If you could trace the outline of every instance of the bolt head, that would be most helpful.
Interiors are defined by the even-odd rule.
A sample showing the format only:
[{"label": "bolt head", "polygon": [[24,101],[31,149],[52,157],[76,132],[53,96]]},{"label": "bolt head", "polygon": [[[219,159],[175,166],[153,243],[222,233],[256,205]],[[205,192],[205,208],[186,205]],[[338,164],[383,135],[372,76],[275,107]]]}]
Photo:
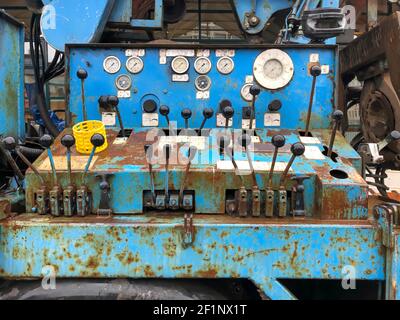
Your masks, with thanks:
[{"label": "bolt head", "polygon": [[391,132],[390,135],[393,141],[396,141],[400,140],[400,132],[396,130],[395,130]]}]

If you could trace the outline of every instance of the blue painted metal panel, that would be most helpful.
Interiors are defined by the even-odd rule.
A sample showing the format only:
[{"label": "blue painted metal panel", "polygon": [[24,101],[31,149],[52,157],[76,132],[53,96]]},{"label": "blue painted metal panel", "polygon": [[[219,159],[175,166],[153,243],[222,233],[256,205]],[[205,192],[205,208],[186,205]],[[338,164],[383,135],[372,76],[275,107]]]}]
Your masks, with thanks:
[{"label": "blue painted metal panel", "polygon": [[353,266],[356,271],[356,279],[381,280],[385,279],[384,256],[376,239],[376,230],[369,224],[318,224],[303,222],[284,223],[272,220],[265,222],[255,219],[239,223],[236,219],[196,216],[194,221],[195,229],[195,241],[191,247],[182,246],[183,218],[139,217],[107,218],[57,219],[29,216],[13,219],[0,225],[0,275],[8,278],[41,277],[42,267],[50,265],[55,268],[57,277],[86,278],[112,278],[116,277],[143,278],[245,278],[252,279],[265,295],[273,299],[289,299],[294,297],[278,283],[276,279],[343,279],[343,267]]},{"label": "blue painted metal panel", "polygon": [[4,11],[0,11],[0,102],[0,133],[0,137],[11,136],[18,138],[24,139],[25,135],[24,116],[24,26],[11,17],[7,15]]},{"label": "blue painted metal panel", "polygon": [[114,0],[85,0],[87,1],[73,0],[66,1],[60,0],[53,0],[44,7],[41,19],[41,27],[45,40],[54,48],[63,52],[66,44],[71,43],[86,43],[97,42],[100,38],[112,9],[114,4]]},{"label": "blue painted metal panel", "polygon": [[[210,100],[197,100],[194,81],[198,75],[195,71],[193,65],[195,57],[188,58],[191,65],[189,72],[189,82],[172,82],[172,73],[170,65],[172,57],[167,58],[167,64],[159,64],[159,48],[146,48],[146,55],[142,58],[145,65],[144,69],[140,74],[131,75],[133,83],[131,90],[131,98],[125,99],[120,99],[120,109],[126,128],[137,128],[142,127],[142,109],[141,102],[143,97],[150,93],[158,97],[160,104],[169,106],[171,110],[170,117],[171,121],[177,121],[177,128],[184,128],[184,121],[180,114],[183,108],[191,108],[193,115],[189,126],[193,128],[199,128],[202,121],[202,112],[205,107],[212,107],[216,113],[221,100],[227,99],[231,101],[235,111],[233,126],[237,128],[242,128],[242,107],[250,105],[241,98],[240,89],[245,84],[246,76],[253,76],[253,63],[255,58],[266,49],[238,49],[233,59],[235,63],[235,69],[230,75],[221,75],[216,69],[217,58],[214,49],[209,56],[214,67],[208,75],[212,81],[212,86],[210,92]],[[275,99],[281,100],[283,104],[282,110],[281,128],[290,129],[304,129],[312,81],[312,77],[307,72],[311,53],[319,54],[320,63],[329,66],[330,70],[329,74],[321,75],[318,79],[312,121],[312,128],[328,128],[330,124],[330,116],[334,108],[334,92],[336,76],[336,64],[335,47],[317,47],[300,48],[286,46],[280,48],[291,56],[295,67],[293,80],[284,89],[272,91],[263,90],[256,104],[256,116],[258,129],[264,127],[264,115],[270,102]],[[101,120],[97,101],[100,95],[117,95],[115,80],[120,74],[129,74],[125,67],[126,59],[125,48],[105,49],[93,47],[87,48],[70,48],[69,64],[70,90],[69,106],[75,122],[82,121],[81,98],[81,84],[76,75],[77,69],[82,68],[87,70],[89,74],[85,88],[88,119]],[[121,60],[122,68],[117,74],[109,75],[103,69],[103,60],[110,55],[116,56]],[[206,122],[206,128],[211,128],[216,126],[215,120]],[[166,119],[160,116],[160,127],[167,127]]]}]

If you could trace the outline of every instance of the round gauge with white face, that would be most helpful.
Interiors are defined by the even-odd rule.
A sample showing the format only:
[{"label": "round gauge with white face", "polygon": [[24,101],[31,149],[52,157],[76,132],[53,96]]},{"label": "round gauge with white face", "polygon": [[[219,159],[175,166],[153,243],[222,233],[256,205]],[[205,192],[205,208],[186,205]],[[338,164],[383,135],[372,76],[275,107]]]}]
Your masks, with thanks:
[{"label": "round gauge with white face", "polygon": [[259,84],[263,87],[267,89],[274,90],[279,89],[284,87],[292,80],[294,72],[294,67],[293,62],[289,55],[283,51],[278,49],[271,49],[263,52],[257,57],[253,66],[253,73],[255,78]]},{"label": "round gauge with white face", "polygon": [[117,77],[116,82],[116,87],[119,89],[117,90],[126,91],[130,89],[132,85],[132,81],[130,77],[131,76],[125,75],[121,75]]},{"label": "round gauge with white face", "polygon": [[183,74],[187,72],[189,68],[190,65],[188,60],[186,57],[182,56],[176,56],[172,61],[171,65],[173,72],[175,72],[177,74]]},{"label": "round gauge with white face", "polygon": [[202,91],[206,91],[210,89],[211,85],[211,80],[208,76],[204,75],[200,75],[202,76],[197,77],[195,81],[195,85],[197,89],[197,90]]},{"label": "round gauge with white face", "polygon": [[223,57],[219,59],[217,63],[217,68],[220,73],[226,75],[226,74],[230,74],[234,69],[234,61],[229,57]]},{"label": "round gauge with white face", "polygon": [[103,63],[103,67],[106,72],[110,74],[114,74],[118,72],[121,68],[121,62],[117,57],[113,56],[106,57]]},{"label": "round gauge with white face", "polygon": [[243,99],[244,100],[250,102],[253,100],[253,95],[251,95],[250,90],[250,88],[254,85],[250,83],[248,83],[243,86],[241,90],[241,95]]},{"label": "round gauge with white face", "polygon": [[137,57],[133,56],[128,59],[126,63],[126,67],[129,72],[133,74],[137,74],[141,72],[142,71],[144,67],[144,63],[142,59],[139,57]]},{"label": "round gauge with white face", "polygon": [[206,74],[210,72],[212,67],[211,61],[206,57],[200,57],[195,61],[194,66],[194,67],[197,73],[202,74]]}]

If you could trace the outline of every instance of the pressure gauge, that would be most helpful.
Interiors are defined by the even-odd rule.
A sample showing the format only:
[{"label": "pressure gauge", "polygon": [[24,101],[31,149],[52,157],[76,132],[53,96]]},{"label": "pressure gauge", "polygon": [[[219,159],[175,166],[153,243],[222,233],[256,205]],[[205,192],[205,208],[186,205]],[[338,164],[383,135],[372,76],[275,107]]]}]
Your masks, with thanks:
[{"label": "pressure gauge", "polygon": [[283,51],[278,49],[271,49],[263,52],[257,57],[253,67],[254,76],[258,83],[262,86],[267,89],[274,90],[281,88],[285,86],[292,80],[294,72],[294,67],[293,62],[289,55]]},{"label": "pressure gauge", "polygon": [[121,63],[119,59],[117,57],[113,56],[106,57],[103,63],[103,67],[106,72],[110,74],[114,74],[118,72],[121,68]]},{"label": "pressure gauge", "polygon": [[201,74],[205,74],[209,73],[212,67],[211,61],[206,57],[200,57],[195,61],[194,66],[194,67],[197,73]]},{"label": "pressure gauge", "polygon": [[143,60],[141,58],[133,56],[128,59],[126,63],[126,67],[129,72],[133,74],[137,74],[141,72],[143,70],[144,66]]},{"label": "pressure gauge", "polygon": [[121,75],[117,77],[116,82],[116,87],[119,89],[117,90],[126,91],[130,89],[132,85],[132,81],[130,77],[127,75]]},{"label": "pressure gauge", "polygon": [[183,74],[187,72],[189,68],[189,62],[187,58],[183,56],[176,56],[172,61],[171,66],[173,71],[177,74]]},{"label": "pressure gauge", "polygon": [[200,75],[202,76],[198,76],[195,81],[195,85],[197,89],[197,90],[202,91],[206,91],[210,89],[211,85],[211,80],[208,76],[204,75]]},{"label": "pressure gauge", "polygon": [[217,63],[217,68],[220,73],[226,75],[231,73],[234,69],[234,61],[229,57],[221,57]]},{"label": "pressure gauge", "polygon": [[250,83],[248,83],[243,86],[241,90],[241,95],[244,100],[250,102],[253,100],[253,95],[251,95],[250,90],[250,88],[254,85]]}]

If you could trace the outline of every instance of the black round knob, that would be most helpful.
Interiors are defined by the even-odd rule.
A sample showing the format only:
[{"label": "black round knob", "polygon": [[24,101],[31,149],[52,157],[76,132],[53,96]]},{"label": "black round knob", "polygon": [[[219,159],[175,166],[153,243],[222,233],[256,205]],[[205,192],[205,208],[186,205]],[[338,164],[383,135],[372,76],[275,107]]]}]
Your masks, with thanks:
[{"label": "black round knob", "polygon": [[344,116],[344,113],[342,111],[338,110],[337,110],[333,113],[332,117],[336,122],[337,120],[337,122],[342,120]]},{"label": "black round knob", "polygon": [[51,136],[47,134],[46,134],[42,136],[39,141],[41,145],[47,149],[52,145],[53,141],[53,140],[52,136]]},{"label": "black round knob", "polygon": [[67,148],[71,148],[75,143],[75,139],[72,135],[68,134],[67,134],[63,136],[61,140],[61,144],[65,147]]},{"label": "black round knob", "polygon": [[246,134],[242,134],[244,135],[239,136],[239,141],[240,145],[244,148],[246,148],[250,145],[252,140],[251,139],[250,135]]},{"label": "black round knob", "polygon": [[234,113],[234,108],[233,110],[232,106],[226,106],[222,111],[223,116],[227,119],[229,119],[233,117]]},{"label": "black round knob", "polygon": [[393,141],[395,141],[400,140],[400,132],[396,130],[394,132],[393,130],[390,134],[391,137]]},{"label": "black round knob", "polygon": [[192,161],[194,158],[197,152],[197,147],[193,146],[190,146],[189,150],[188,151],[188,157],[189,161]]},{"label": "black round knob", "polygon": [[170,108],[168,106],[164,105],[162,105],[159,110],[161,115],[166,116],[170,113]]},{"label": "black round knob", "polygon": [[192,115],[192,111],[189,109],[185,109],[183,110],[182,110],[181,114],[182,116],[185,120],[190,119]]},{"label": "black round knob", "polygon": [[260,94],[261,90],[261,88],[257,85],[253,85],[251,86],[249,91],[251,95],[256,96],[258,96]]},{"label": "black round knob", "polygon": [[280,148],[284,146],[286,142],[286,140],[284,136],[280,135],[274,135],[272,138],[272,143],[276,148]]},{"label": "black round knob", "polygon": [[11,137],[6,137],[3,141],[3,143],[6,149],[10,151],[14,150],[17,146],[17,144],[15,138]]},{"label": "black round knob", "polygon": [[108,96],[107,100],[108,104],[114,107],[117,107],[119,104],[119,98],[116,96]]},{"label": "black round knob", "polygon": [[268,110],[272,112],[275,112],[280,110],[282,106],[282,102],[279,100],[273,100],[268,106]]},{"label": "black round knob", "polygon": [[93,146],[97,148],[103,146],[105,142],[105,139],[103,135],[101,134],[95,133],[91,138],[91,142]]},{"label": "black round knob", "polygon": [[88,76],[88,74],[86,70],[81,68],[81,70],[80,68],[77,72],[77,77],[82,80],[86,79]]},{"label": "black round knob", "polygon": [[147,113],[154,113],[157,109],[157,104],[154,100],[150,99],[145,101],[144,100],[143,106],[143,110]]},{"label": "black round knob", "polygon": [[296,156],[300,156],[304,154],[305,150],[305,145],[299,142],[292,145],[291,150],[292,154]]},{"label": "black round knob", "polygon": [[320,66],[319,65],[315,65],[313,66],[312,66],[310,70],[310,74],[314,77],[316,77],[320,75],[321,75],[322,70]]},{"label": "black round knob", "polygon": [[212,117],[213,117],[214,113],[213,109],[209,108],[205,108],[203,111],[203,114],[204,118],[208,119]]}]

